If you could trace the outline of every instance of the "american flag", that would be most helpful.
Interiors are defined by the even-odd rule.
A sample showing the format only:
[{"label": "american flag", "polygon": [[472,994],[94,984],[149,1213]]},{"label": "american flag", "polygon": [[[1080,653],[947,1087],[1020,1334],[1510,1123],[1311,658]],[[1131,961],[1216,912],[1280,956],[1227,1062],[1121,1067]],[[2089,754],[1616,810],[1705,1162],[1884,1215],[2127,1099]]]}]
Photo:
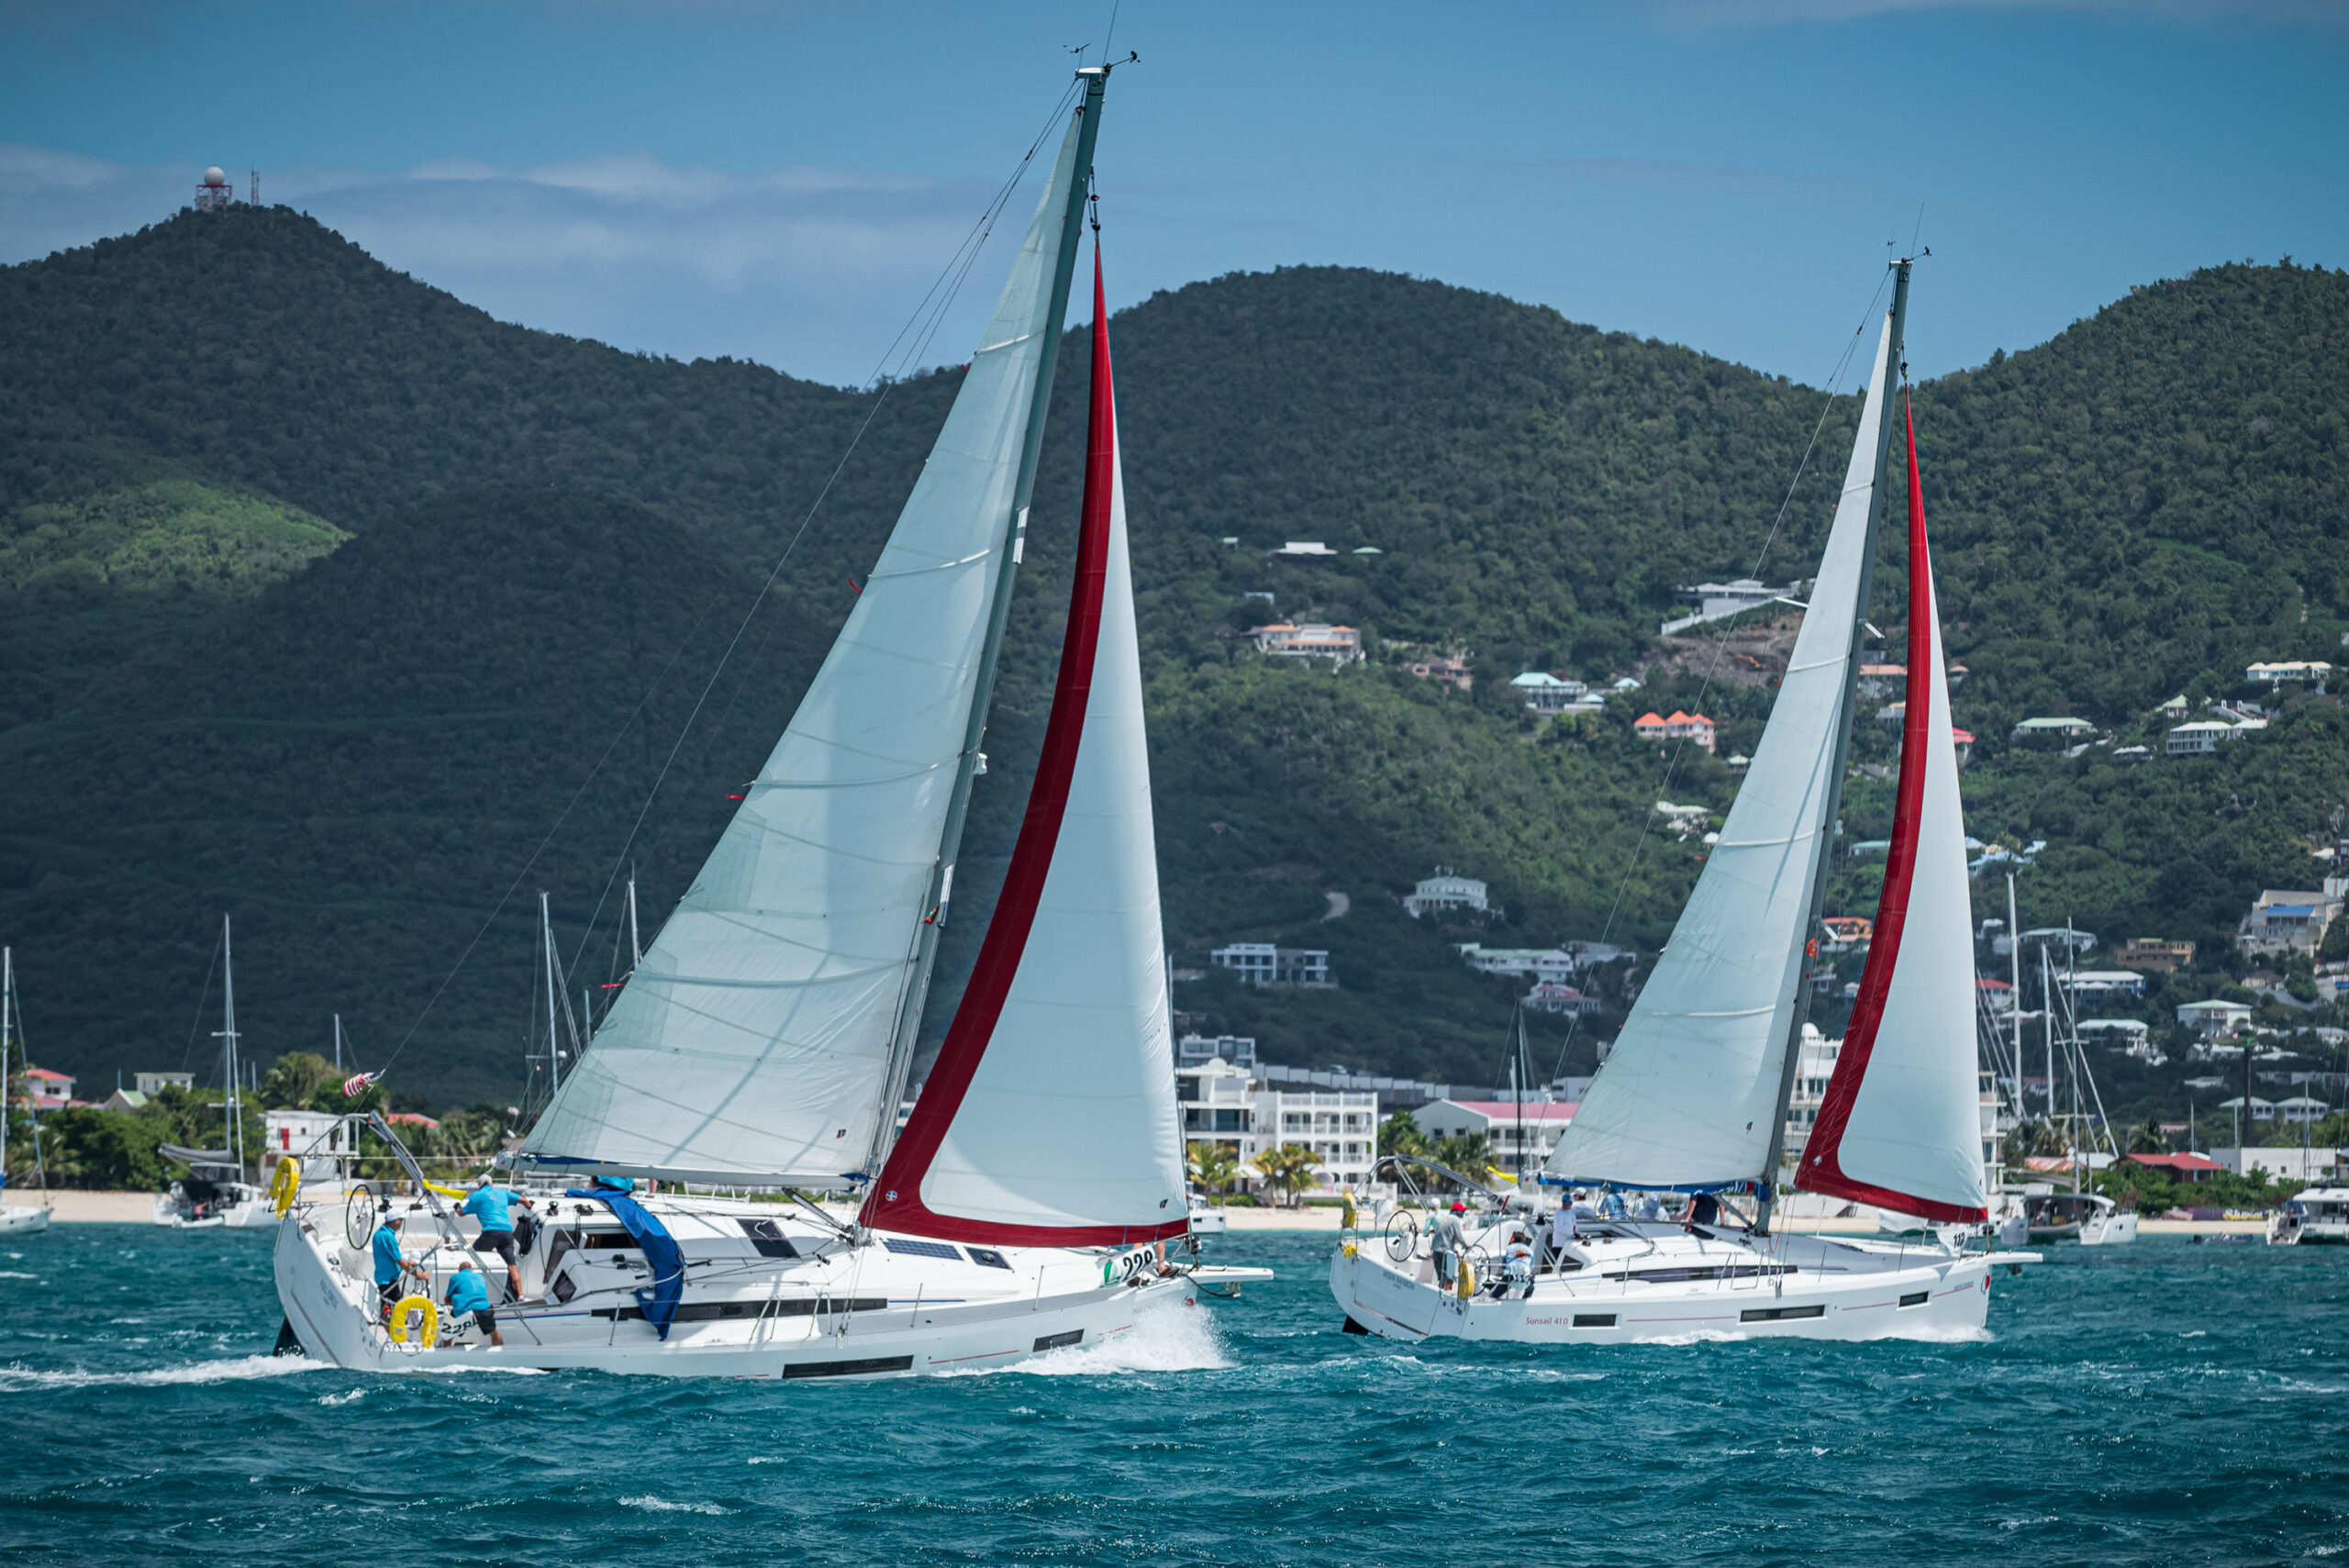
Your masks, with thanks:
[{"label": "american flag", "polygon": [[381,1076],[380,1073],[362,1073],[349,1077],[343,1084],[343,1092],[347,1097],[357,1097]]}]

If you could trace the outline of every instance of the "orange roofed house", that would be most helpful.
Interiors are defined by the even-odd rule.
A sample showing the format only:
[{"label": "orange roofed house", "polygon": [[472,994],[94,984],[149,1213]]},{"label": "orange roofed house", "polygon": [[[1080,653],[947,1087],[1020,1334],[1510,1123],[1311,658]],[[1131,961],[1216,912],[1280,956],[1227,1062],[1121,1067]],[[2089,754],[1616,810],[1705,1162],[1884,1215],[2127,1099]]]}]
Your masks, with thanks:
[{"label": "orange roofed house", "polygon": [[1651,711],[1633,722],[1634,732],[1642,739],[1664,743],[1684,738],[1692,740],[1709,752],[1715,751],[1716,738],[1714,721],[1702,714],[1692,715],[1676,709],[1668,718]]}]

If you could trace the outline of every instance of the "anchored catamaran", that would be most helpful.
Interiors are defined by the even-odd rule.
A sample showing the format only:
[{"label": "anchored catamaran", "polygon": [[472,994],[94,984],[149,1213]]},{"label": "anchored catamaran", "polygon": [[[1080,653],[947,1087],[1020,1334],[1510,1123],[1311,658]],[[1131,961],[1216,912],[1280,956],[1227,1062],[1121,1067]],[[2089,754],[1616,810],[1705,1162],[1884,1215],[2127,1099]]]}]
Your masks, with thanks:
[{"label": "anchored catamaran", "polygon": [[1912,439],[1908,463],[1909,608],[1907,698],[1894,828],[1874,940],[1847,1036],[1793,1184],[1917,1218],[1914,1233],[1865,1239],[1790,1236],[1769,1227],[1816,932],[1839,806],[1891,434],[1887,412],[1899,378],[1910,263],[1900,261],[1833,527],[1788,669],[1747,776],[1671,940],[1542,1176],[1551,1185],[1755,1195],[1753,1225],[1613,1220],[1590,1226],[1527,1277],[1485,1267],[1535,1239],[1508,1205],[1467,1238],[1467,1266],[1447,1288],[1415,1227],[1389,1224],[1383,1236],[1344,1243],[1331,1262],[1331,1286],[1353,1330],[1412,1340],[1436,1335],[1538,1341],[1634,1340],[1712,1332],[1838,1339],[1943,1336],[1983,1327],[1992,1267],[2031,1256],[1964,1251],[1949,1229],[1987,1218],[1973,1014],[1972,919],[1945,668]]},{"label": "anchored catamaran", "polygon": [[[383,1322],[368,1262],[377,1210],[362,1196],[345,1213],[295,1204],[275,1254],[289,1334],[312,1354],[349,1366],[406,1366],[498,1357],[536,1366],[674,1374],[863,1376],[994,1366],[1124,1332],[1151,1300],[1194,1301],[1197,1271],[1161,1250],[1186,1231],[1185,1170],[1175,1107],[1138,652],[1105,305],[1097,247],[1088,446],[1073,601],[1035,785],[975,969],[907,1128],[892,1139],[953,876],[1028,511],[1109,70],[1079,71],[1081,95],[1010,277],[930,457],[824,666],[707,862],[518,1150],[525,1174],[579,1184],[539,1204],[543,1226],[520,1264],[521,1299],[495,1307],[505,1349],[481,1350],[472,1329],[429,1345],[406,1303]],[[410,1164],[429,1233],[406,1240],[436,1300],[465,1243],[462,1230]],[[853,1225],[816,1207],[673,1195],[688,1184],[799,1193],[863,1188]],[[613,1192],[619,1179],[658,1182],[658,1195]]]}]

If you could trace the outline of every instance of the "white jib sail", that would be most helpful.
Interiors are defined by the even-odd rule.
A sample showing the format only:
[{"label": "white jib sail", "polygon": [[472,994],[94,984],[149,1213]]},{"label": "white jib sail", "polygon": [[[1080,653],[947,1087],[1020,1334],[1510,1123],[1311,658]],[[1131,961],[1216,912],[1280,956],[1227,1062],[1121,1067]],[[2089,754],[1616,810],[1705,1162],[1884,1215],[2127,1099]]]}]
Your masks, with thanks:
[{"label": "white jib sail", "polygon": [[1186,1218],[1184,1160],[1178,1123],[1137,636],[1121,475],[1113,480],[1110,529],[1093,684],[1059,836],[1024,951],[988,1045],[918,1188],[930,1213],[1037,1233],[1120,1225],[1141,1234]]},{"label": "white jib sail", "polygon": [[1853,643],[1864,608],[1859,603],[1891,328],[1887,317],[1836,515],[1787,673],[1742,788],[1687,906],[1598,1076],[1543,1169],[1548,1177],[1656,1187],[1695,1187],[1758,1178],[1766,1162],[1813,898],[1812,872],[1827,811]]},{"label": "white jib sail", "polygon": [[585,1054],[526,1139],[523,1150],[543,1162],[663,1177],[834,1184],[873,1147],[896,1026],[969,718],[984,633],[1014,521],[1010,516],[1080,133],[1073,120],[994,316],[922,473],[829,657],[696,882],[662,929]]},{"label": "white jib sail", "polygon": [[[1911,702],[1921,676],[1926,710],[1913,747],[1904,743],[1903,767],[1922,771],[1912,820],[1898,820],[1870,966],[1842,1054],[1796,1184],[1945,1220],[1980,1219],[1987,1215],[1974,1009],[1973,922],[1962,806],[1941,630],[1920,501],[1911,495]],[[1906,871],[1906,890],[1893,884]]]}]

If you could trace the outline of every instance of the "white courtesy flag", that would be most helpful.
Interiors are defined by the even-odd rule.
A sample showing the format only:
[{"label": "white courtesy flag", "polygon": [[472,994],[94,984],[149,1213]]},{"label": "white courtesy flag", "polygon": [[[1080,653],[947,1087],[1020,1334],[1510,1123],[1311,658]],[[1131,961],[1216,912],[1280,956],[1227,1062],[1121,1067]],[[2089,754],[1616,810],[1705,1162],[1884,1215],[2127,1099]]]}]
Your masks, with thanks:
[{"label": "white courtesy flag", "polygon": [[1604,1064],[1544,1168],[1550,1178],[1654,1187],[1700,1187],[1759,1179],[1767,1158],[1813,900],[1813,869],[1827,811],[1860,604],[1892,327],[1887,317],[1832,528],[1789,666],[1746,777],[1691,897]]},{"label": "white courtesy flag", "polygon": [[969,720],[985,627],[1015,522],[1011,516],[1081,129],[1074,117],[1001,298],[920,478],[829,657],[693,886],[658,935],[592,1045],[523,1143],[541,1163],[676,1178],[833,1185],[874,1147],[899,1009],[913,973],[925,906]]}]

